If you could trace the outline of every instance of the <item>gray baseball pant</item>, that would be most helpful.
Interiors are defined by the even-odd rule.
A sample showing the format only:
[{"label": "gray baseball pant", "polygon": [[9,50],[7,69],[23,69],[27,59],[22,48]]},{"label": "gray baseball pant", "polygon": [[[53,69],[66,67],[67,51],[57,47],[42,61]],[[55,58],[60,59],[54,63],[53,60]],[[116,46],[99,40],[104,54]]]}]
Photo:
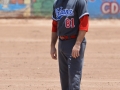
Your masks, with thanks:
[{"label": "gray baseball pant", "polygon": [[80,46],[81,46],[80,52],[80,56],[77,58],[76,59],[71,56],[72,49],[76,41],[76,39],[62,40],[59,39],[58,49],[58,53],[59,69],[60,76],[61,86],[62,90],[80,90],[80,85],[82,74],[83,63],[84,59],[84,55],[86,44],[86,40],[84,37],[84,39]]}]

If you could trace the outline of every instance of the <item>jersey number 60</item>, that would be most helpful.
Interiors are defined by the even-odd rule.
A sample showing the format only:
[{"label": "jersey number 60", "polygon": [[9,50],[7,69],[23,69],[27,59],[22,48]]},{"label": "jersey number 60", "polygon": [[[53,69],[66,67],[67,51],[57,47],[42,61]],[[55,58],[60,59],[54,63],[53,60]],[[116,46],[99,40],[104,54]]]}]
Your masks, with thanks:
[{"label": "jersey number 60", "polygon": [[74,22],[74,18],[68,19],[70,18],[66,18],[65,21],[65,27],[68,28],[74,28],[75,27]]}]

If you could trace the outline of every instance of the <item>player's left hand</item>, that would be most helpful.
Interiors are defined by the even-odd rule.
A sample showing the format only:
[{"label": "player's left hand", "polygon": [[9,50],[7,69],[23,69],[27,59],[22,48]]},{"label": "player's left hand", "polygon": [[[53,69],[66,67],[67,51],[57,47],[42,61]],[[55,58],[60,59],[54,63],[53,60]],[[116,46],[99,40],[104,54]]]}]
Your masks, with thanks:
[{"label": "player's left hand", "polygon": [[79,44],[75,44],[72,50],[72,57],[75,58],[76,58],[80,56],[79,50],[80,52],[80,45]]}]

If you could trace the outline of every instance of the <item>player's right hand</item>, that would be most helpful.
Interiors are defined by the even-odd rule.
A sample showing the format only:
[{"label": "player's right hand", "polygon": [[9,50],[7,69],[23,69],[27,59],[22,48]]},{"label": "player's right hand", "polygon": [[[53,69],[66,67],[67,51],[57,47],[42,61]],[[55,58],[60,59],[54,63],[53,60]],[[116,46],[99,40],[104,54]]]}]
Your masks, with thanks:
[{"label": "player's right hand", "polygon": [[52,59],[57,60],[57,52],[55,47],[51,47],[51,48],[50,52]]}]

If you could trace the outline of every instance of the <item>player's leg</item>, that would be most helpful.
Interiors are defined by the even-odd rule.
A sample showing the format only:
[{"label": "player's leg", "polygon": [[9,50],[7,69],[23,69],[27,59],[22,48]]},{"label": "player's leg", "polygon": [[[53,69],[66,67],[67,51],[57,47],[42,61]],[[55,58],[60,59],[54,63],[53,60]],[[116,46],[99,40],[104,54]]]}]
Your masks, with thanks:
[{"label": "player's leg", "polygon": [[84,43],[81,44],[80,56],[77,58],[76,59],[71,57],[68,59],[69,63],[69,67],[68,71],[69,73],[69,81],[70,79],[69,83],[70,89],[68,90],[80,90],[80,85],[82,73],[82,70],[84,58],[84,53],[86,45],[85,41]]},{"label": "player's leg", "polygon": [[69,90],[69,89],[68,86],[69,88],[68,83],[68,69],[67,58],[63,53],[62,51],[58,50],[58,54],[59,66],[60,77],[61,85],[62,90]]}]

